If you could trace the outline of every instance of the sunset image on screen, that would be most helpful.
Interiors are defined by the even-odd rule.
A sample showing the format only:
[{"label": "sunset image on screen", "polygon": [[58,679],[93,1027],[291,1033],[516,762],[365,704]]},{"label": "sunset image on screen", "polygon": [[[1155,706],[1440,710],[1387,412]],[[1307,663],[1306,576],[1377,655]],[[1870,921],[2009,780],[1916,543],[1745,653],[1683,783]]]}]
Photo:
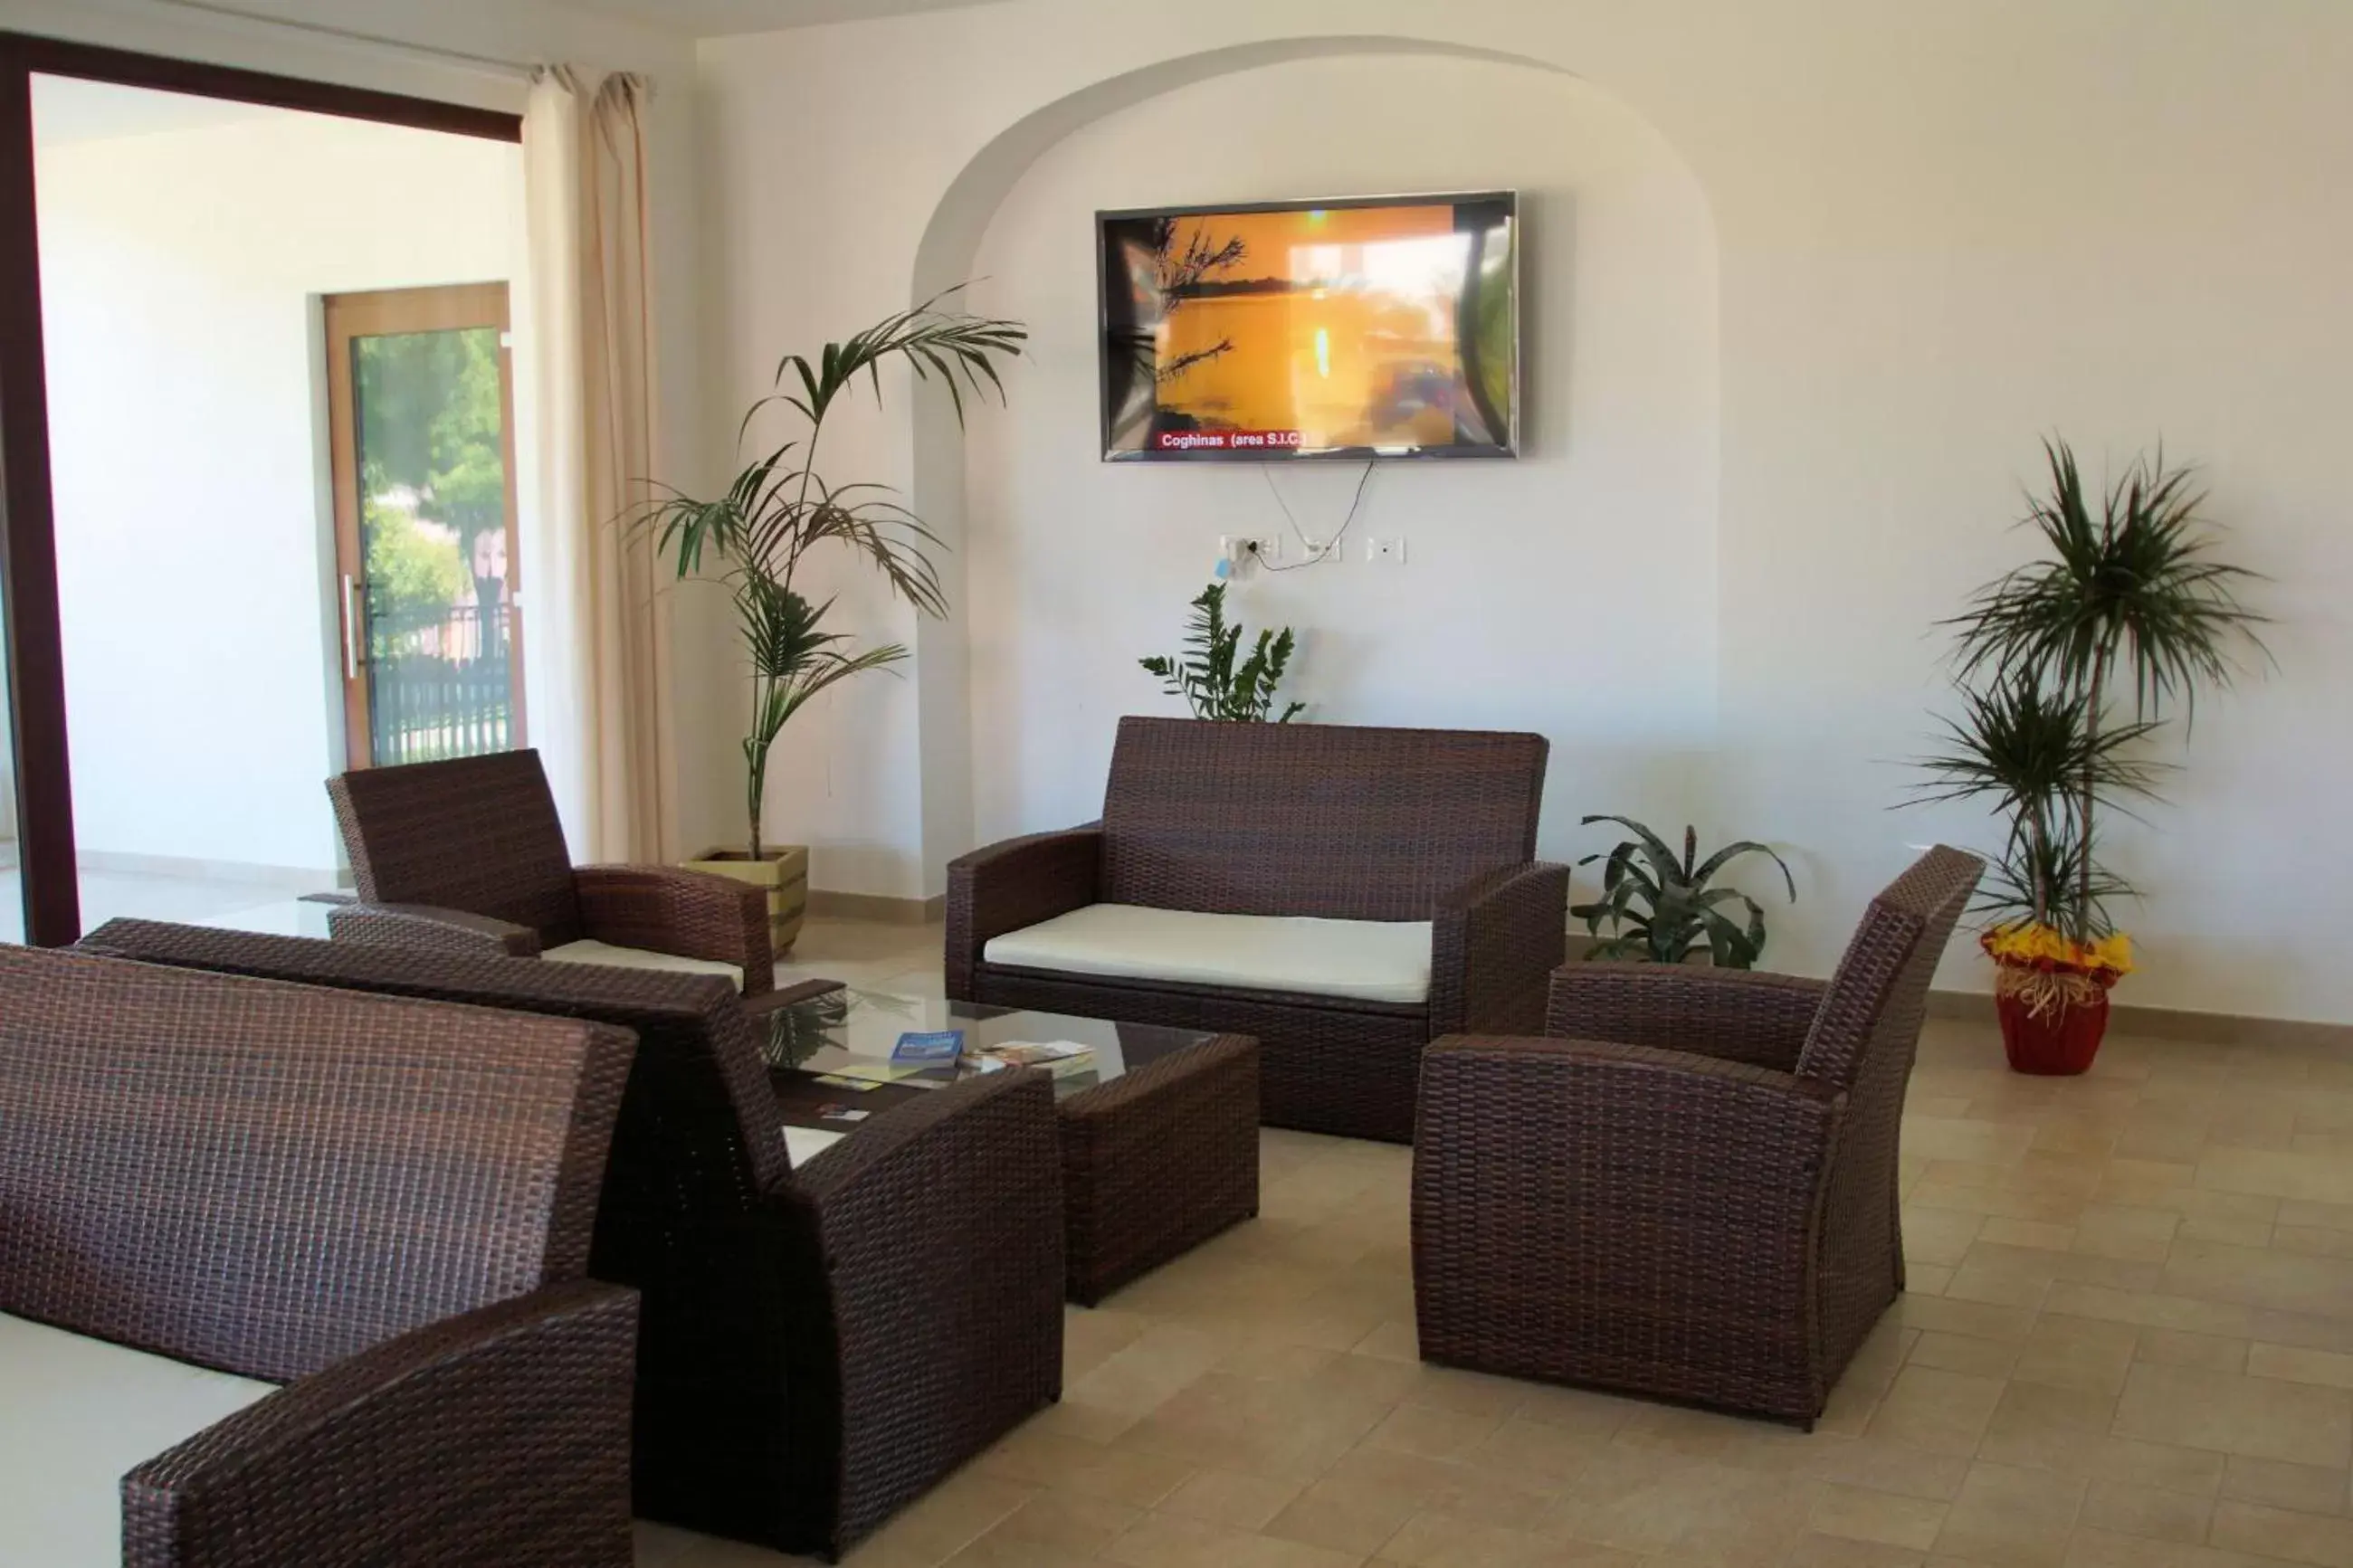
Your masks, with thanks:
[{"label": "sunset image on screen", "polygon": [[1509,441],[1512,335],[1508,219],[1446,203],[1129,217],[1106,221],[1107,447],[1113,455],[1254,454],[1504,447]]}]

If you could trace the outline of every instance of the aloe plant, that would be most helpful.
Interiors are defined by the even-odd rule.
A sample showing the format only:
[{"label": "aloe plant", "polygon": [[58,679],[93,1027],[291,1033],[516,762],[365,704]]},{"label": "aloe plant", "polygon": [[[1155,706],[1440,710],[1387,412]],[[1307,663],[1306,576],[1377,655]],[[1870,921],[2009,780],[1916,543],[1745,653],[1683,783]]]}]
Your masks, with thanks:
[{"label": "aloe plant", "polygon": [[[1767,936],[1762,908],[1736,887],[1712,885],[1716,875],[1743,855],[1764,854],[1781,870],[1790,903],[1796,902],[1794,880],[1785,862],[1765,844],[1745,840],[1727,845],[1702,862],[1697,857],[1695,828],[1686,826],[1681,857],[1650,827],[1625,816],[1598,815],[1582,817],[1581,825],[1613,822],[1636,835],[1606,853],[1584,857],[1578,865],[1605,860],[1601,898],[1570,909],[1598,940],[1591,957],[1679,963],[1706,952],[1719,968],[1749,969],[1763,952]],[[1746,922],[1734,920],[1733,910],[1746,910]],[[1611,935],[1600,936],[1605,922],[1612,927]]]},{"label": "aloe plant", "polygon": [[1211,583],[1190,603],[1194,612],[1186,637],[1186,651],[1181,657],[1154,656],[1138,660],[1144,670],[1161,679],[1167,694],[1184,697],[1198,719],[1252,722],[1289,722],[1306,704],[1294,700],[1271,720],[1277,689],[1295,647],[1293,633],[1287,626],[1278,634],[1262,629],[1248,656],[1240,656],[1244,629],[1224,619],[1225,583]]}]

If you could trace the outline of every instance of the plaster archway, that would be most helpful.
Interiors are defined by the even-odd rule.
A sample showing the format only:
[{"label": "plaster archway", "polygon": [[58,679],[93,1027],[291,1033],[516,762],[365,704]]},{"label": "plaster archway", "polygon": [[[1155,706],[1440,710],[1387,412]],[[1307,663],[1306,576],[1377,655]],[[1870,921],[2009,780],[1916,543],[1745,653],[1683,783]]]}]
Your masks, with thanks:
[{"label": "plaster archway", "polygon": [[[1048,150],[1099,121],[1153,99],[1212,79],[1297,61],[1373,56],[1411,56],[1484,62],[1578,81],[1578,74],[1557,63],[1526,54],[1404,36],[1333,35],[1259,41],[1179,56],[1103,79],[1034,110],[1000,132],[967,161],[941,196],[925,225],[912,268],[910,303],[921,305],[968,279],[989,225],[1018,184]],[[969,634],[960,613],[944,621],[922,621],[915,628],[925,893],[941,893],[947,860],[973,847],[975,829]],[[910,403],[913,508],[952,547],[944,564],[952,605],[965,604],[965,457],[961,421],[948,396],[923,384]],[[1674,158],[1698,188],[1697,174],[1679,152]]]}]

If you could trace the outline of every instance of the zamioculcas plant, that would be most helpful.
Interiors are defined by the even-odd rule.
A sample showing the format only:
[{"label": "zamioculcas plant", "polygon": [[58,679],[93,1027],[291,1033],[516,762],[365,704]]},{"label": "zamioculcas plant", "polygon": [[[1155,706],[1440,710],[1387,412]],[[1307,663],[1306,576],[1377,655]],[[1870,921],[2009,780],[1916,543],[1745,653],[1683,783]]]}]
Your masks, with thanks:
[{"label": "zamioculcas plant", "polygon": [[[1243,628],[1227,624],[1224,614],[1225,583],[1210,583],[1191,603],[1194,612],[1181,657],[1153,656],[1138,660],[1144,670],[1162,679],[1167,694],[1184,697],[1197,719],[1258,722],[1270,721],[1277,688],[1294,649],[1293,633],[1287,626],[1278,634],[1261,629],[1248,657],[1240,657]],[[1304,709],[1303,702],[1293,701],[1271,722],[1287,722]]]},{"label": "zamioculcas plant", "polygon": [[[1598,940],[1590,957],[1680,963],[1705,952],[1719,968],[1751,969],[1764,949],[1766,931],[1761,906],[1736,888],[1711,886],[1715,876],[1734,860],[1747,854],[1765,854],[1782,872],[1790,903],[1795,903],[1794,881],[1785,862],[1765,844],[1744,840],[1725,847],[1703,862],[1697,859],[1695,828],[1686,826],[1681,858],[1649,827],[1628,817],[1599,815],[1582,817],[1582,825],[1612,822],[1637,835],[1607,853],[1601,899],[1570,909]],[[1598,853],[1579,860],[1579,866],[1606,858]],[[1733,919],[1735,910],[1746,910],[1746,922]],[[1599,938],[1603,923],[1612,926],[1610,936]]]}]

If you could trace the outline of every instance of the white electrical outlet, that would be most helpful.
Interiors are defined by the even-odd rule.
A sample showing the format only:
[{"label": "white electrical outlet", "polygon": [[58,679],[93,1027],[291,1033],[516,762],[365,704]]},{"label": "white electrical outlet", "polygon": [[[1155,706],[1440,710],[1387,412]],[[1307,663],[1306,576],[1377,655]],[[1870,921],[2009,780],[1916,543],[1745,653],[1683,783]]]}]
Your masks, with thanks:
[{"label": "white electrical outlet", "polygon": [[1368,562],[1403,565],[1407,559],[1407,541],[1401,537],[1369,539],[1366,543],[1366,558]]},{"label": "white electrical outlet", "polygon": [[1304,559],[1312,563],[1325,559],[1330,551],[1332,542],[1310,536],[1302,536],[1302,546]]},{"label": "white electrical outlet", "polygon": [[1281,541],[1279,536],[1219,536],[1219,551],[1221,557],[1231,563],[1238,571],[1255,562],[1271,563],[1281,560]]}]

